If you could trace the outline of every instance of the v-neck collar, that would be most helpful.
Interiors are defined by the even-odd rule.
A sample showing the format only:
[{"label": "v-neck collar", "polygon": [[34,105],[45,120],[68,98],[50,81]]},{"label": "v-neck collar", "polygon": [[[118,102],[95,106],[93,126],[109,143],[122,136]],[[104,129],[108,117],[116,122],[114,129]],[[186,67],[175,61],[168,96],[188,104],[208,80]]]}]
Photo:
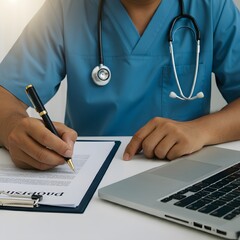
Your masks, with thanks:
[{"label": "v-neck collar", "polygon": [[163,27],[163,26],[167,24],[169,25],[172,19],[169,19],[169,16],[172,11],[171,11],[177,0],[163,0],[155,12],[153,16],[141,37],[126,10],[122,4],[120,0],[110,0],[106,2],[106,10],[108,10],[112,20],[117,27],[117,31],[119,32],[119,36],[124,46],[129,54],[138,55],[142,55],[147,53],[152,44],[159,32]]}]

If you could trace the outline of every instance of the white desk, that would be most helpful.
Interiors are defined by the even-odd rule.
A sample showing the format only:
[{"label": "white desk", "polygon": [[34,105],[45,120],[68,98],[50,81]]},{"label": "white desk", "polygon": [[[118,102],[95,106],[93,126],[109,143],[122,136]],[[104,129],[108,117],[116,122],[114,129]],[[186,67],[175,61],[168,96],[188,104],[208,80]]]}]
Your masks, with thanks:
[{"label": "white desk", "polygon": [[[70,214],[26,212],[8,211],[0,210],[0,240],[64,240],[68,239],[89,240],[113,240],[136,239],[140,240],[171,239],[185,240],[202,239],[219,239],[219,238],[176,224],[136,211],[104,201],[99,199],[96,192],[88,206],[84,214]],[[129,139],[130,138],[119,138],[122,142],[120,148],[112,162],[99,187],[101,187],[130,176],[162,164],[163,162],[155,160],[148,160],[143,158],[137,157],[133,160],[128,162],[121,160],[124,148]],[[221,146],[240,150],[240,142],[235,142]],[[0,149],[0,161],[10,159],[6,151]]]}]

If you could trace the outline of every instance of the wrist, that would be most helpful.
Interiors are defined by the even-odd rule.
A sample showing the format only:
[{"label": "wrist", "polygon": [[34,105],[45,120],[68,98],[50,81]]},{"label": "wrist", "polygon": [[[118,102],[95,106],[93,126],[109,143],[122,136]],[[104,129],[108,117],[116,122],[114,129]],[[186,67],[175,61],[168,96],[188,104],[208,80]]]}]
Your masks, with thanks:
[{"label": "wrist", "polygon": [[194,120],[195,127],[199,130],[199,134],[203,139],[204,146],[209,145],[211,145],[223,143],[229,141],[236,140],[236,136],[234,136],[233,131],[229,129],[231,128],[231,124],[223,115],[221,111],[219,112],[213,113],[202,117],[198,119]]},{"label": "wrist", "polygon": [[6,117],[2,122],[2,126],[0,129],[1,132],[0,137],[0,146],[4,147],[7,149],[9,149],[9,138],[10,134],[11,134],[22,119],[28,117],[27,113],[25,114],[15,113],[10,116]]}]

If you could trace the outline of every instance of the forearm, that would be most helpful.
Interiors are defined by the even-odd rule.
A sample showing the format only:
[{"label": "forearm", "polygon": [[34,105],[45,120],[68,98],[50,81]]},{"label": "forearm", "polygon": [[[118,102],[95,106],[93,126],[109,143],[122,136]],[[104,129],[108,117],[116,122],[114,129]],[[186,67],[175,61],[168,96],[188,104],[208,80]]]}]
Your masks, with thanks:
[{"label": "forearm", "polygon": [[8,148],[8,138],[9,134],[11,131],[13,129],[20,119],[27,117],[28,115],[26,111],[27,107],[24,103],[19,100],[13,95],[6,90],[4,88],[0,87],[0,107],[1,111],[0,118],[0,146],[4,146],[4,147]]},{"label": "forearm", "polygon": [[205,116],[200,118],[193,121],[194,127],[200,128],[200,134],[204,135],[205,141],[205,145],[209,145],[221,143],[238,140],[240,139],[240,99],[238,99],[233,102],[225,106],[224,108],[219,111]]}]

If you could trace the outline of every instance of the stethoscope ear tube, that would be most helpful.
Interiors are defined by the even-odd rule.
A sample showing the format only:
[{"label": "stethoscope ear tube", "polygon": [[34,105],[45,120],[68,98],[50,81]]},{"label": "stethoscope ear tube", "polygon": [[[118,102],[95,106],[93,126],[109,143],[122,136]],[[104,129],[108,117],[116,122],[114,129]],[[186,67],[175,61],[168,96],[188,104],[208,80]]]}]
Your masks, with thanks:
[{"label": "stethoscope ear tube", "polygon": [[200,31],[197,24],[195,19],[190,15],[186,14],[183,14],[178,16],[173,19],[169,29],[168,40],[168,42],[173,42],[173,34],[174,28],[177,22],[180,20],[186,18],[184,19],[189,19],[192,23],[194,27],[195,31],[196,41],[200,41],[201,38]]},{"label": "stethoscope ear tube", "polygon": [[174,74],[174,75],[176,82],[180,95],[179,97],[175,92],[171,91],[169,95],[170,98],[176,98],[180,100],[194,100],[198,98],[203,98],[204,96],[203,92],[196,93],[198,94],[194,96],[193,95],[195,89],[198,73],[199,64],[200,52],[200,40],[197,41],[196,52],[196,59],[195,68],[194,77],[191,89],[191,91],[188,97],[184,95],[184,94],[181,87],[177,72],[176,67],[175,61],[174,54],[173,42],[171,40],[169,43],[169,47],[172,63]]},{"label": "stethoscope ear tube", "polygon": [[[180,95],[179,97],[175,92],[171,91],[169,95],[170,98],[176,98],[180,100],[194,100],[198,98],[203,98],[204,96],[203,92],[199,92],[194,97],[193,94],[195,89],[198,73],[199,64],[200,52],[200,31],[197,24],[195,20],[191,15],[185,14],[183,12],[183,1],[180,1],[181,10],[181,14],[176,17],[173,19],[169,29],[168,39],[169,43],[169,48],[174,74],[174,75],[176,82]],[[179,80],[176,68],[176,65],[174,55],[173,41],[174,41],[173,34],[176,23],[182,19],[186,19],[190,20],[193,25],[195,30],[196,48],[196,62],[194,76],[190,94],[188,95],[190,96],[185,96],[182,90]]]}]

